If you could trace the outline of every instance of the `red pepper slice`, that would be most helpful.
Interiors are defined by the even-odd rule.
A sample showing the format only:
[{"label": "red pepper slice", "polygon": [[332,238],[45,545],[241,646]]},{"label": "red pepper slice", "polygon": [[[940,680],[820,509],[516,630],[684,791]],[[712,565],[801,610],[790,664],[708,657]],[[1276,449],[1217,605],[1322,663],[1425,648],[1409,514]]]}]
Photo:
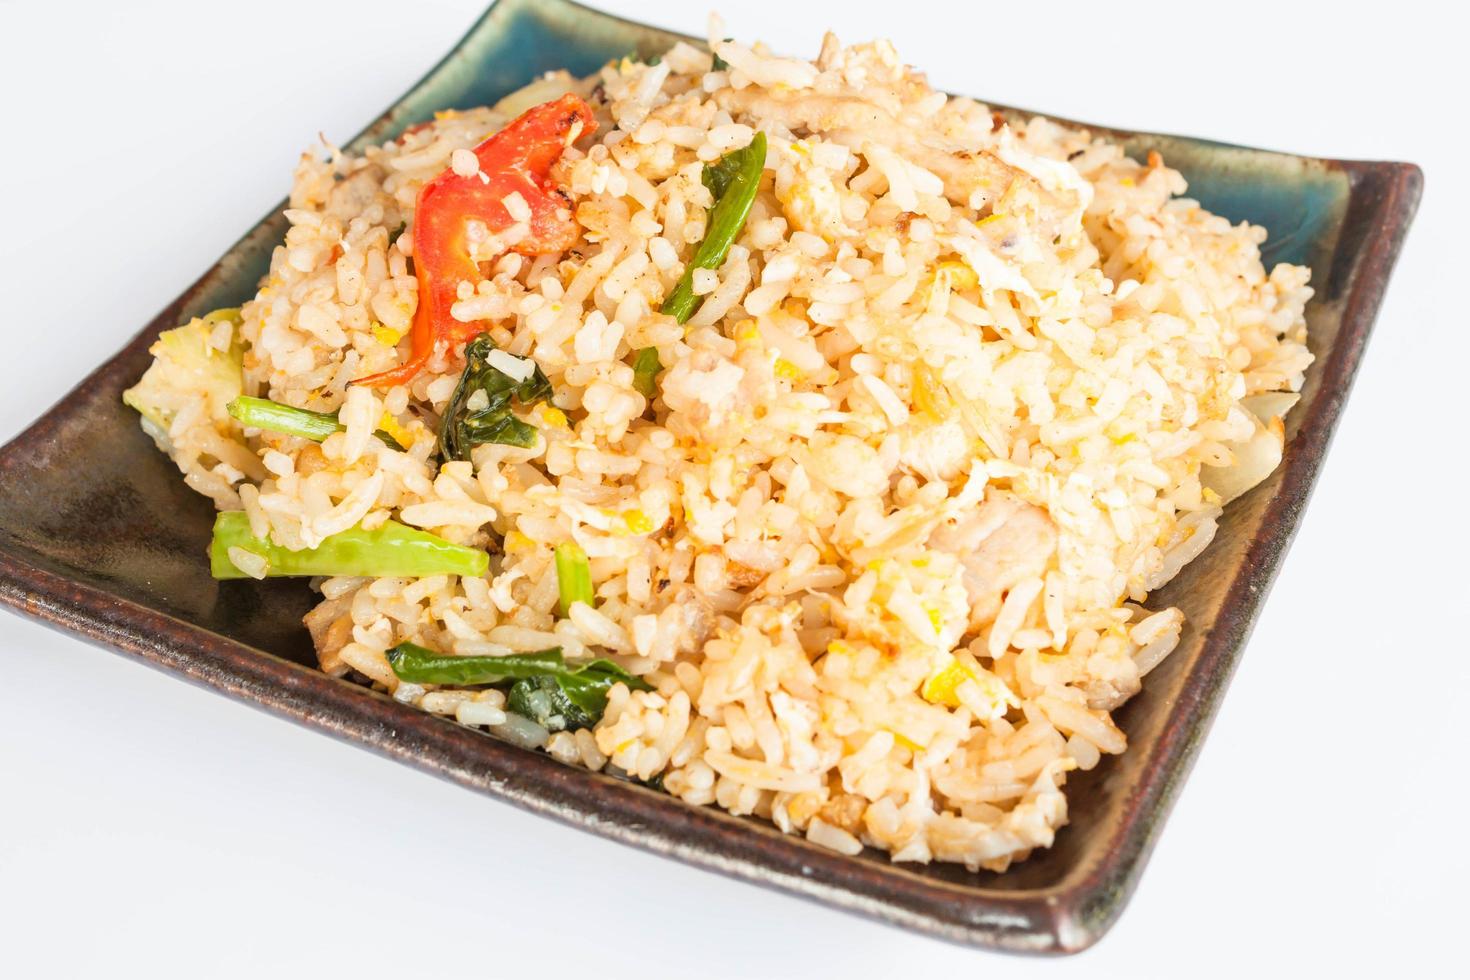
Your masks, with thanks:
[{"label": "red pepper slice", "polygon": [[461,281],[477,283],[482,279],[479,266],[470,254],[467,231],[470,220],[480,221],[493,233],[503,232],[515,223],[502,202],[511,192],[518,192],[530,208],[529,233],[510,248],[521,255],[542,255],[565,250],[577,242],[579,233],[568,196],[549,178],[549,171],[572,140],[596,131],[591,109],[578,97],[570,94],[530,109],[474,149],[481,173],[466,177],[448,169],[425,184],[418,194],[413,229],[413,256],[418,288],[418,304],[412,326],[410,357],[399,367],[353,382],[380,388],[410,381],[422,370],[440,340],[458,344],[483,332],[483,325],[456,321],[450,313]]}]

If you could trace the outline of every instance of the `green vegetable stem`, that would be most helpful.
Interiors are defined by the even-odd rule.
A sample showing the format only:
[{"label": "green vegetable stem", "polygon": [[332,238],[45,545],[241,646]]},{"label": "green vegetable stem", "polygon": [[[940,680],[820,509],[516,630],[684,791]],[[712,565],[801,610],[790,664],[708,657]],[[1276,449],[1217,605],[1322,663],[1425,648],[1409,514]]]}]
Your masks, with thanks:
[{"label": "green vegetable stem", "polygon": [[[710,190],[715,202],[709,214],[706,234],[674,288],[661,306],[661,313],[675,317],[682,325],[696,312],[703,300],[693,292],[693,274],[698,269],[719,269],[747,221],[757,193],[767,152],[767,140],[764,132],[756,132],[750,144],[723,157],[717,162],[704,168],[701,182]],[[662,366],[655,348],[643,348],[636,353],[634,387],[647,398],[652,399],[656,391],[656,376]]]},{"label": "green vegetable stem", "polygon": [[[346,427],[339,421],[337,413],[323,413],[298,408],[266,399],[249,396],[239,396],[230,401],[227,407],[228,413],[244,427],[271,431],[319,442],[336,432],[344,431]],[[385,432],[379,430],[374,434],[390,447],[399,448],[400,444]]]},{"label": "green vegetable stem", "polygon": [[239,510],[217,514],[210,546],[211,575],[217,579],[247,578],[247,573],[236,567],[229,555],[230,548],[239,548],[265,559],[267,577],[312,576],[420,577],[438,574],[481,576],[488,570],[489,555],[482,550],[456,545],[427,532],[389,520],[374,530],[354,528],[329,536],[318,547],[294,552],[252,535],[247,515]]},{"label": "green vegetable stem", "polygon": [[767,151],[767,141],[764,132],[757,132],[749,145],[728,154],[714,165],[705,167],[702,181],[715,197],[715,203],[710,213],[705,237],[696,250],[679,281],[661,307],[661,313],[674,316],[680,323],[686,322],[698,308],[702,299],[693,293],[693,275],[696,269],[719,269],[746,222],[758,189]]},{"label": "green vegetable stem", "polygon": [[398,679],[412,683],[460,686],[495,685],[513,681],[507,703],[510,709],[554,731],[595,726],[606,708],[607,693],[615,683],[623,683],[632,690],[651,691],[650,685],[609,660],[597,659],[578,665],[567,664],[559,647],[534,652],[501,656],[460,656],[440,654],[412,643],[401,643],[387,652],[388,660]]},{"label": "green vegetable stem", "polygon": [[572,541],[566,541],[556,546],[554,554],[559,593],[559,609],[563,617],[569,616],[572,605],[577,602],[583,602],[591,608],[595,603],[589,560],[582,548]]}]

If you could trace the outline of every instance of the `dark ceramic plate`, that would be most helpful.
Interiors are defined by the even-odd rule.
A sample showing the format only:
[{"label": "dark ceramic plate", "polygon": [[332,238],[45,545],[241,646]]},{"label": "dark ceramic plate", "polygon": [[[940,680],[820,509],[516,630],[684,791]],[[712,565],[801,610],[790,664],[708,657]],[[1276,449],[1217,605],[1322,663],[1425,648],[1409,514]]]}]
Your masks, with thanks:
[{"label": "dark ceramic plate", "polygon": [[[1067,782],[1073,819],[1052,848],[1000,875],[943,866],[892,865],[878,852],[844,857],[780,834],[768,825],[685,804],[646,788],[566,766],[318,672],[301,618],[312,598],[300,581],[212,581],[204,556],[213,512],[153,447],[119,397],[148,365],[147,348],[159,331],[212,308],[237,305],[252,293],[286,224],[276,209],[123,349],[0,453],[0,599],[19,610],[170,672],[475,789],[616,840],[951,940],[1021,951],[1074,952],[1094,942],[1121,913],[1215,712],[1316,478],[1421,189],[1421,173],[1414,165],[1310,159],[1186,138],[1112,131],[1136,155],[1155,147],[1189,179],[1192,197],[1234,221],[1250,220],[1270,230],[1266,260],[1309,263],[1318,294],[1307,313],[1316,357],[1300,405],[1291,413],[1285,465],[1228,511],[1214,544],[1157,598],[1182,607],[1189,621],[1180,647],[1116,717],[1131,741],[1129,752]],[[352,143],[353,148],[389,138],[438,109],[486,104],[550,68],[586,73],[631,50],[651,57],[679,36],[617,19],[563,0],[504,0],[492,7],[447,59]]]}]

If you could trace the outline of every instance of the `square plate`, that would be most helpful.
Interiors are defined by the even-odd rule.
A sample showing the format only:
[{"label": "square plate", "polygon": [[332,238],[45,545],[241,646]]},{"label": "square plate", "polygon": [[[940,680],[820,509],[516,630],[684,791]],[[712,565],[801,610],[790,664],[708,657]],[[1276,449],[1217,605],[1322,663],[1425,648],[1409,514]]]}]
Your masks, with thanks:
[{"label": "square plate", "polygon": [[[1390,272],[1420,194],[1422,175],[1414,165],[1312,159],[1197,140],[1092,127],[1138,155],[1155,148],[1190,181],[1190,194],[1212,211],[1269,229],[1264,261],[1309,263],[1318,294],[1307,310],[1311,347],[1318,357],[1289,421],[1286,460],[1274,475],[1228,510],[1213,545],[1157,597],[1188,616],[1181,645],[1149,678],[1144,690],[1116,714],[1131,750],[1067,781],[1073,821],[1050,848],[1002,874],[970,873],[957,866],[894,865],[876,851],[848,858],[780,833],[768,824],[690,805],[641,786],[567,766],[319,672],[301,618],[313,598],[299,580],[213,582],[204,557],[213,515],[210,503],[185,487],[172,463],[155,450],[119,396],[149,365],[148,347],[158,333],[208,309],[236,305],[251,295],[287,225],[279,208],[244,236],[218,263],[53,409],[0,451],[0,602],[165,670],[479,791],[625,843],[950,940],[1017,951],[1074,952],[1097,940],[1122,911],[1214,714],[1311,490],[1361,356]],[[681,38],[560,0],[501,0],[431,73],[349,145],[353,149],[384,140],[439,109],[489,104],[542,71],[563,67],[582,75],[629,51],[650,57]]]}]

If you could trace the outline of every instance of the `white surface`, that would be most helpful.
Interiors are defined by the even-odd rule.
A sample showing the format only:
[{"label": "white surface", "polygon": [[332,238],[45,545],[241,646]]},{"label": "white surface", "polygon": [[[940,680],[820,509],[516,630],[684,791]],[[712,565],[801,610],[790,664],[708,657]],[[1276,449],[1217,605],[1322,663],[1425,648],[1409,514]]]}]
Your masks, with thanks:
[{"label": "white surface", "polygon": [[[940,86],[1079,118],[1331,156],[1410,159],[1425,166],[1428,189],[1320,485],[1211,736],[1131,905],[1100,947],[1067,962],[1024,961],[949,946],[639,853],[522,813],[309,732],[10,615],[0,617],[0,954],[5,976],[299,976],[318,969],[359,977],[470,974],[494,976],[964,976],[1207,977],[1310,963],[1318,973],[1457,972],[1467,876],[1464,712],[1470,683],[1470,571],[1449,551],[1466,547],[1465,365],[1468,359],[1463,52],[1450,24],[1400,2],[1389,15],[1307,14],[1277,3],[1198,10],[1160,0],[1104,5],[974,5],[960,18],[939,1],[829,5],[744,1],[724,5],[730,32],[809,54],[834,15],[846,40],[886,34]],[[480,0],[417,4],[407,26],[387,26],[411,5],[385,2],[173,3],[0,3],[0,86],[5,104],[0,174],[9,205],[0,238],[0,278],[7,300],[0,437],[6,440],[131,335],[283,194],[296,156],[321,131],[343,141],[421,75],[477,16]],[[702,4],[603,2],[604,7],[698,33]],[[1384,499],[1388,471],[1408,473],[1422,491],[1395,503]],[[1253,73],[1228,83],[1208,66],[1241,58]],[[561,920],[595,914],[598,924],[567,931]],[[1429,124],[1429,111],[1447,112],[1446,130]]]}]

